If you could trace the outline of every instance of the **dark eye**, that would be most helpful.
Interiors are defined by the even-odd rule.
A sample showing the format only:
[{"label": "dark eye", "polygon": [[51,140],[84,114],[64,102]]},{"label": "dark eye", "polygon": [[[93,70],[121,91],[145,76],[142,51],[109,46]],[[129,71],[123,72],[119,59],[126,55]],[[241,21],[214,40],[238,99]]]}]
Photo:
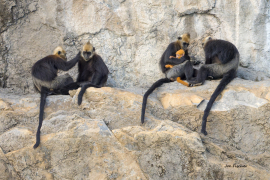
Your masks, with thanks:
[{"label": "dark eye", "polygon": [[61,51],[58,51],[58,55],[62,54],[61,53]]},{"label": "dark eye", "polygon": [[87,52],[87,55],[90,56],[91,54],[91,52]]},{"label": "dark eye", "polygon": [[189,43],[184,42],[183,45],[185,46],[189,46]]}]

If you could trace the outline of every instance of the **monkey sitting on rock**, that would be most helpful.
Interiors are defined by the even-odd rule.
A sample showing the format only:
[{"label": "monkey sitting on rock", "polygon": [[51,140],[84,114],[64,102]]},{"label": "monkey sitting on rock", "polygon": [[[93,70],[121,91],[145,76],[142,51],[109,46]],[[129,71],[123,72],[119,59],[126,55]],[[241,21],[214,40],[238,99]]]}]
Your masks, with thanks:
[{"label": "monkey sitting on rock", "polygon": [[102,87],[106,84],[108,77],[109,71],[106,65],[103,60],[95,51],[95,47],[88,41],[83,47],[79,60],[78,67],[79,74],[77,78],[77,83],[79,83],[82,88],[78,96],[78,105],[82,104],[82,99],[83,95],[88,87],[94,87],[98,88]]},{"label": "monkey sitting on rock", "polygon": [[212,77],[212,79],[221,79],[221,80],[211,97],[204,112],[202,123],[202,127],[201,132],[205,135],[207,135],[206,128],[206,124],[209,113],[214,102],[217,97],[225,88],[236,76],[237,71],[239,64],[239,58],[240,56],[237,48],[231,43],[227,41],[221,40],[214,40],[210,37],[206,37],[203,42],[203,46],[205,54],[205,64],[201,66],[198,72],[196,77],[186,80],[192,84],[203,84],[208,77]]},{"label": "monkey sitting on rock", "polygon": [[[144,122],[145,112],[147,100],[148,97],[156,88],[161,86],[162,84],[167,83],[173,82],[174,81],[170,79],[179,77],[182,79],[190,79],[193,75],[193,67],[188,54],[188,48],[190,40],[190,34],[186,33],[177,38],[177,41],[170,43],[162,55],[159,63],[162,71],[166,76],[166,78],[162,78],[157,81],[148,89],[144,95],[143,99],[141,117],[141,123],[143,124]],[[169,64],[170,65],[180,66],[182,67],[177,69],[181,71],[174,77],[168,77],[168,73],[173,71],[168,67],[165,66]],[[175,56],[177,51],[181,50],[179,49],[184,49],[185,53],[180,59],[176,58],[172,58],[171,56]]]},{"label": "monkey sitting on rock", "polygon": [[73,59],[69,61],[67,61],[66,54],[65,50],[61,47],[57,47],[54,51],[53,55],[46,56],[35,63],[32,68],[32,72],[31,72],[34,85],[40,93],[41,95],[40,103],[39,124],[37,131],[36,138],[36,143],[33,148],[35,148],[34,149],[38,147],[40,143],[40,131],[42,124],[43,120],[44,108],[46,102],[46,98],[47,96],[52,94],[56,94],[57,90],[60,90],[66,86],[75,82],[73,80],[68,73],[66,74],[61,76],[57,76],[58,70],[68,71],[70,69],[75,66],[75,65],[79,60],[80,56],[79,52],[76,57]]}]

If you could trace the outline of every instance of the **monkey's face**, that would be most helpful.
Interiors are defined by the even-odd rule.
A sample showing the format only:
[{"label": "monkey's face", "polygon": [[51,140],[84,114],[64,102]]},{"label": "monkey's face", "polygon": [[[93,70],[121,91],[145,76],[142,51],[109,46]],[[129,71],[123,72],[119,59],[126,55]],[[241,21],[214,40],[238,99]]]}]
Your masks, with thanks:
[{"label": "monkey's face", "polygon": [[95,48],[91,45],[89,41],[83,46],[83,49],[81,53],[81,57],[86,61],[88,61],[94,56],[95,52]]},{"label": "monkey's face", "polygon": [[190,34],[188,33],[186,34],[184,34],[179,37],[178,36],[178,40],[181,46],[181,49],[186,50],[187,50],[188,46],[189,46],[190,38]]},{"label": "monkey's face", "polygon": [[209,36],[205,38],[204,39],[202,45],[204,48],[206,44],[206,43],[210,41],[211,40],[213,39]]},{"label": "monkey's face", "polygon": [[58,46],[54,51],[54,53],[53,54],[58,56],[64,60],[67,60],[66,56],[66,52],[62,47]]}]

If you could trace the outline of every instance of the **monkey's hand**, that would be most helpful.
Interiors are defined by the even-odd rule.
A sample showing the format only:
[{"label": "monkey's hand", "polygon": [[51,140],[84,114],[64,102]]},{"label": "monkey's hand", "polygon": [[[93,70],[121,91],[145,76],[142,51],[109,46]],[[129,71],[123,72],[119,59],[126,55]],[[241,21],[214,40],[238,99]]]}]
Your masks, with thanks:
[{"label": "monkey's hand", "polygon": [[194,84],[189,84],[189,87],[200,86],[203,84],[201,83],[198,83]]},{"label": "monkey's hand", "polygon": [[193,65],[203,64],[203,62],[198,60],[193,60],[191,61]]},{"label": "monkey's hand", "polygon": [[165,65],[165,68],[172,68],[174,66],[172,65],[169,64]]},{"label": "monkey's hand", "polygon": [[76,56],[76,57],[80,57],[81,55],[81,51],[79,51],[77,55]]},{"label": "monkey's hand", "polygon": [[170,60],[172,58],[176,58],[173,56],[169,56]]}]

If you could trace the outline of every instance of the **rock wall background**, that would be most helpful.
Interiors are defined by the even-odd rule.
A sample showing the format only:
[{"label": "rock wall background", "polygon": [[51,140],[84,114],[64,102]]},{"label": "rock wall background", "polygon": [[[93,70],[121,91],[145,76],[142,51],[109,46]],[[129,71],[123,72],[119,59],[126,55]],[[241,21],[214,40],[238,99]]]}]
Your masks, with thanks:
[{"label": "rock wall background", "polygon": [[[268,58],[270,54],[270,2],[266,0],[223,1],[217,0],[185,0],[177,1],[157,0],[153,1],[129,0],[76,0],[72,1],[60,0],[54,1],[0,0],[0,86],[16,92],[28,93],[33,91],[33,87],[30,72],[32,65],[41,58],[51,53],[56,46],[61,45],[67,50],[67,56],[71,59],[89,38],[96,48],[97,52],[102,56],[109,68],[110,74],[108,85],[113,87],[128,88],[136,87],[143,88],[148,87],[157,79],[163,76],[160,71],[158,64],[161,55],[168,44],[184,33],[189,32],[193,41],[190,46],[190,54],[198,59],[203,59],[203,52],[201,46],[201,39],[207,35],[230,41],[236,45],[240,52],[241,66],[238,76],[245,79],[262,80],[270,76],[270,62]],[[77,72],[77,67],[70,71],[76,80]]]}]

